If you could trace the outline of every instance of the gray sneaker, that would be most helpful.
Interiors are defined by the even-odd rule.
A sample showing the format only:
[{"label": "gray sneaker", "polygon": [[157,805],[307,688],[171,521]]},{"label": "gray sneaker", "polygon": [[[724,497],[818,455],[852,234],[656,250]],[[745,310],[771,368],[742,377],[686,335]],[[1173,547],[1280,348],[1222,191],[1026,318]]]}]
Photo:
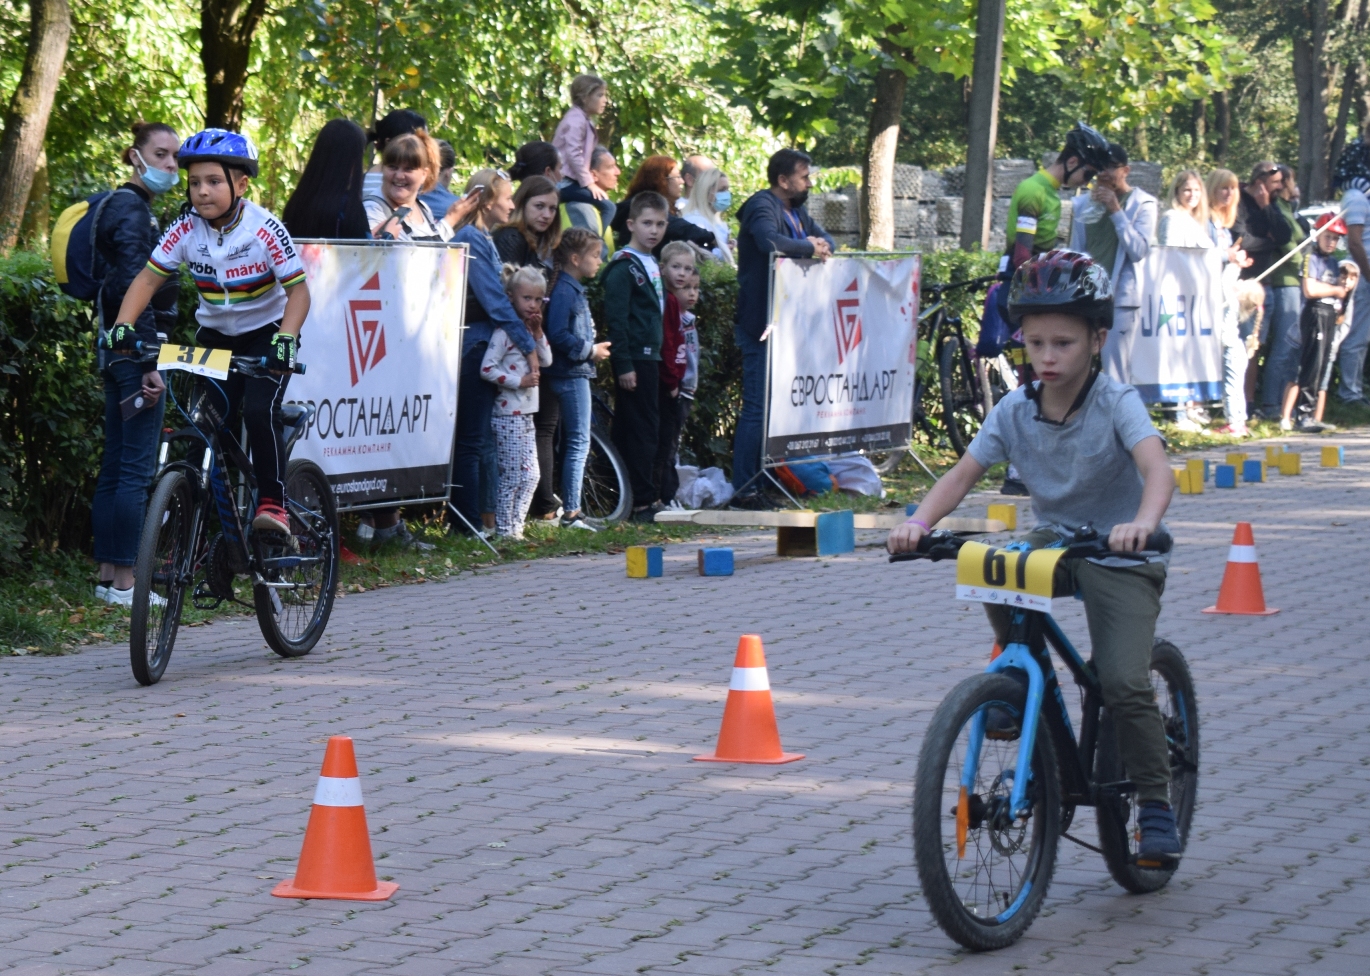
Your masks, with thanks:
[{"label": "gray sneaker", "polygon": [[563,514],[560,518],[559,523],[561,528],[566,529],[578,529],[592,532],[598,532],[597,528],[587,522],[579,511],[575,512]]},{"label": "gray sneaker", "polygon": [[393,539],[398,539],[405,547],[421,551],[431,551],[435,548],[434,544],[421,541],[409,530],[405,522],[402,518],[394,526],[374,529],[373,545],[379,546]]}]

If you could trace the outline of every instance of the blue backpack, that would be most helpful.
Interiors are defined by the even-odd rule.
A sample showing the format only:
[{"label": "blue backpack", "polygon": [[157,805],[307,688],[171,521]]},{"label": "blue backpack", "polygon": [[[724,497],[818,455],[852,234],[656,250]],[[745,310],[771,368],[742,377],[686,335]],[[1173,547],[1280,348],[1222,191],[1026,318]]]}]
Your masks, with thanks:
[{"label": "blue backpack", "polygon": [[989,288],[982,311],[979,336],[976,347],[976,355],[982,358],[995,358],[1002,352],[1013,333],[1007,318],[1008,283],[997,282]]},{"label": "blue backpack", "polygon": [[97,300],[105,273],[98,256],[95,240],[99,220],[104,207],[114,193],[132,191],[121,189],[99,192],[65,209],[59,216],[51,237],[50,251],[56,281],[60,289],[69,296],[86,301]]}]

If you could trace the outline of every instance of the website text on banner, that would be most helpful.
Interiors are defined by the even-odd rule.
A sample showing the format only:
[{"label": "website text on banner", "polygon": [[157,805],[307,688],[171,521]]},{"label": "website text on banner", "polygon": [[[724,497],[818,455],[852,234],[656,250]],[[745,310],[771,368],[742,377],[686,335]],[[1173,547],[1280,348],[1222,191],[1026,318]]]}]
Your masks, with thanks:
[{"label": "website text on banner", "polygon": [[776,257],[773,269],[771,324],[769,331],[769,386],[765,455],[768,463],[807,457],[824,457],[859,451],[886,451],[907,446],[910,437],[916,363],[916,325],[919,304],[920,260],[916,255],[893,258],[837,257],[823,262]]},{"label": "website text on banner", "polygon": [[337,243],[299,242],[312,300],[300,350],[309,372],[292,380],[287,393],[293,402],[310,402],[317,411],[313,422],[292,453],[316,461],[327,475],[342,509],[424,500],[443,500],[447,496],[454,431],[466,288],[466,247],[412,243]]},{"label": "website text on banner", "polygon": [[1223,361],[1221,338],[1222,313],[1221,248],[1152,247],[1140,268],[1141,302],[1135,326],[1127,334],[1109,338],[1122,341],[1121,358],[1130,375],[1116,378],[1135,386],[1146,403],[1168,403],[1220,400],[1222,395]]}]

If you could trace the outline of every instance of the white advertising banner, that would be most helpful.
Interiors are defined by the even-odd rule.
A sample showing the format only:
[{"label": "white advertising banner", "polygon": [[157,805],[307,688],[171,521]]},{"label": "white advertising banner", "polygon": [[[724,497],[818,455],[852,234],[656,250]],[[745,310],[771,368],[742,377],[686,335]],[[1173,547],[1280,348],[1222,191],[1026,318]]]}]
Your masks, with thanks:
[{"label": "white advertising banner", "polygon": [[1221,341],[1222,301],[1220,248],[1188,248],[1152,246],[1138,271],[1142,297],[1137,323],[1128,335],[1109,339],[1122,342],[1120,354],[1129,371],[1127,381],[1136,387],[1146,403],[1169,403],[1219,400],[1222,395],[1223,361]]},{"label": "white advertising banner", "polygon": [[765,453],[768,462],[862,451],[883,451],[907,446],[910,435],[917,351],[916,328],[919,307],[920,259],[916,255],[835,257],[823,262],[776,257],[774,265],[769,340],[769,383]]},{"label": "white advertising banner", "polygon": [[306,272],[312,304],[302,332],[300,358],[308,372],[293,377],[287,389],[287,402],[308,402],[317,409],[314,420],[291,454],[317,463],[329,478],[341,508],[446,497],[453,444],[465,309],[467,249],[463,246],[404,243],[298,242]]}]

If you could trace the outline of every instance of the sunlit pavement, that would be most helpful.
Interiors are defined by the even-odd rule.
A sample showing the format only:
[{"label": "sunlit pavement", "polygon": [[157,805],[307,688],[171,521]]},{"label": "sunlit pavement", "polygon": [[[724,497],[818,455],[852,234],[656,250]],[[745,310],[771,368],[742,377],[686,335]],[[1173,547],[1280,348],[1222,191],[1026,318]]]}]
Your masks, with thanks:
[{"label": "sunlit pavement", "polygon": [[[991,640],[980,607],[956,602],[950,565],[888,564],[873,546],[836,559],[777,560],[767,536],[734,537],[739,567],[731,579],[695,575],[695,543],[668,547],[665,579],[626,580],[622,555],[520,563],[443,583],[385,589],[340,600],[324,642],[304,660],[282,661],[267,649],[252,618],[183,631],[163,682],[137,687],[122,647],[93,648],[67,658],[0,658],[8,705],[0,733],[0,969],[25,973],[606,974],[1033,973],[1365,974],[1370,951],[1370,662],[1365,642],[1370,563],[1370,438],[1347,436],[1347,468],[1320,470],[1313,441],[1304,442],[1304,475],[1175,499],[1168,521],[1178,538],[1160,629],[1186,652],[1196,679],[1203,726],[1199,807],[1186,860],[1167,891],[1138,898],[1111,883],[1100,856],[1065,842],[1044,912],[1020,944],[992,955],[965,955],[936,928],[921,899],[910,846],[910,792],[917,752],[930,711],[955,683],[983,666]],[[293,873],[327,736],[354,736],[379,874],[402,885],[394,899],[376,904],[273,899],[270,888]],[[715,741],[738,635],[763,635],[785,748],[808,758],[778,768],[691,763]],[[1216,595],[1235,519],[1253,521],[1271,618],[1202,616]],[[1078,605],[1061,613],[1067,631],[1088,645]],[[1071,832],[1093,841],[1093,816],[1083,810]],[[982,497],[961,514],[984,515]]]}]

